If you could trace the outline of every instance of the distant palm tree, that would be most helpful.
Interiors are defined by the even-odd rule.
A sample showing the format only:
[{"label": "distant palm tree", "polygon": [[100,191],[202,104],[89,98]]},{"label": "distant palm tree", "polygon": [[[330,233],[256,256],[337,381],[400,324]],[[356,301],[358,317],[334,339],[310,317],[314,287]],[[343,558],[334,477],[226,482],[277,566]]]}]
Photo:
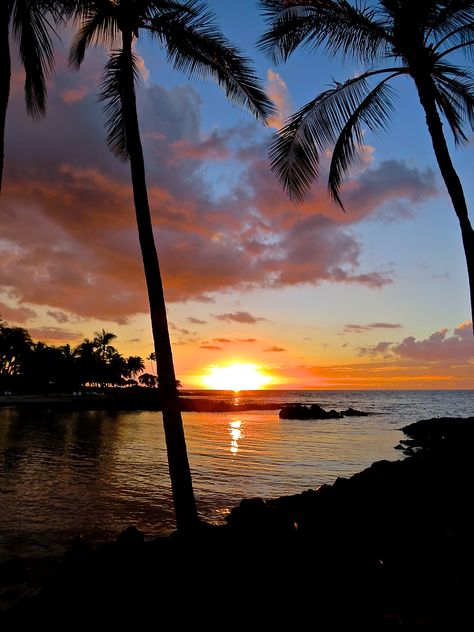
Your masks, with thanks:
[{"label": "distant palm tree", "polygon": [[106,332],[103,328],[101,332],[95,332],[94,335],[93,344],[98,354],[100,359],[104,362],[112,357],[116,353],[116,349],[110,343],[117,338],[116,334],[110,332]]},{"label": "distant palm tree", "polygon": [[25,95],[27,110],[30,115],[38,119],[44,116],[46,104],[46,81],[52,70],[54,59],[51,35],[52,29],[51,20],[56,23],[60,21],[63,15],[64,3],[57,0],[0,0],[0,191],[1,193],[3,175],[5,124],[10,91],[11,72],[10,31],[18,42],[20,58],[25,71]]},{"label": "distant palm tree", "polygon": [[145,365],[143,359],[139,356],[129,356],[126,361],[127,363],[127,370],[130,377],[135,378],[137,374],[141,372],[145,369]]},{"label": "distant palm tree", "polygon": [[27,330],[20,327],[8,327],[4,321],[0,321],[0,376],[12,376],[21,372],[24,361],[33,348],[33,342]]},{"label": "distant palm tree", "polygon": [[474,50],[474,2],[470,0],[380,0],[376,2],[350,2],[344,0],[260,0],[269,28],[260,41],[260,47],[271,56],[274,62],[285,61],[301,44],[313,50],[322,47],[330,55],[340,54],[367,65],[369,69],[341,83],[336,82],[290,117],[271,146],[270,155],[273,170],[292,198],[301,201],[307,193],[313,180],[318,176],[320,157],[329,148],[333,148],[329,174],[329,192],[341,208],[340,184],[363,144],[363,126],[375,133],[386,130],[391,115],[395,112],[394,100],[395,92],[388,82],[406,75],[413,80],[426,121],[437,161],[460,225],[469,278],[472,317],[474,322],[474,235],[461,182],[454,168],[445,138],[440,113],[446,119],[457,145],[467,140],[463,128],[467,125],[474,127],[474,84],[471,69],[457,65],[461,53],[472,57]]},{"label": "distant palm tree", "polygon": [[120,158],[130,162],[136,217],[150,305],[152,328],[160,386],[163,420],[166,440],[176,519],[178,529],[194,528],[198,521],[179,403],[160,268],[156,251],[146,185],[145,168],[137,114],[135,86],[139,74],[137,60],[133,52],[134,41],[142,34],[148,35],[166,50],[168,59],[174,67],[185,72],[192,77],[215,77],[231,100],[246,107],[256,116],[263,119],[272,111],[271,105],[246,61],[227,41],[214,25],[213,18],[201,2],[169,0],[93,0],[79,4],[77,14],[81,21],[79,30],[72,46],[70,58],[73,65],[79,67],[90,44],[103,44],[112,47],[103,78],[101,99],[105,104],[109,147]]},{"label": "distant palm tree", "polygon": [[149,373],[144,373],[138,377],[138,382],[144,386],[148,387],[149,388],[153,388],[157,387],[157,380],[156,376]]},{"label": "distant palm tree", "polygon": [[154,368],[153,363],[156,363],[156,354],[153,352],[152,352],[145,358],[151,362],[152,369],[156,374],[156,369]]}]

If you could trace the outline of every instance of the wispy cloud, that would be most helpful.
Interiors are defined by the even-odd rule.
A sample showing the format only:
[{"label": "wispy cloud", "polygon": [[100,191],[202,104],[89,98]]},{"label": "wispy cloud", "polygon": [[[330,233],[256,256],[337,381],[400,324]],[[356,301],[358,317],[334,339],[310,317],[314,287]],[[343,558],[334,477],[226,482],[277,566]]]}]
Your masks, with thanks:
[{"label": "wispy cloud", "polygon": [[403,328],[403,325],[397,323],[379,322],[374,323],[366,324],[347,324],[344,328],[344,332],[351,333],[360,333],[365,332],[370,330],[381,329],[396,329]]},{"label": "wispy cloud", "polygon": [[189,323],[196,324],[206,324],[207,322],[208,321],[197,319],[199,318],[191,317],[187,317],[186,319]]},{"label": "wispy cloud", "polygon": [[228,322],[236,322],[242,324],[255,324],[259,322],[267,320],[268,319],[258,316],[254,316],[248,312],[244,311],[238,311],[231,313],[226,313],[215,315],[211,314],[216,320]]}]

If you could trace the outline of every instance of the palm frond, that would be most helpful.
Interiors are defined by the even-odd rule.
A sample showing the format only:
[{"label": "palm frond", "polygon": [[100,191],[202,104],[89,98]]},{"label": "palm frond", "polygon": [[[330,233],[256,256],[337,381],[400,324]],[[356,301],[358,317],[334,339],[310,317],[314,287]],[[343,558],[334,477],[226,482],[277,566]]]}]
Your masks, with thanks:
[{"label": "palm frond", "polygon": [[437,93],[437,103],[451,128],[455,142],[459,144],[466,141],[467,137],[463,130],[464,126],[467,124],[474,130],[474,82],[468,73],[456,68],[442,64],[438,64],[433,74],[433,78]]},{"label": "palm frond", "polygon": [[354,59],[373,62],[386,56],[389,50],[390,36],[383,23],[377,19],[377,11],[369,6],[354,5],[344,0],[309,0],[305,2],[294,0],[276,2],[272,0],[261,0],[259,3],[269,27],[258,43],[259,48],[271,58],[274,63],[285,61],[300,45],[314,49],[322,46],[331,56],[341,52],[344,56],[351,55]]},{"label": "palm frond", "polygon": [[73,40],[70,51],[69,58],[69,62],[72,67],[78,69],[82,63],[84,58],[86,49],[93,44],[112,44],[117,36],[118,32],[117,20],[115,15],[116,9],[114,5],[108,0],[97,0],[83,4],[79,3],[75,14],[80,18],[81,24]]},{"label": "palm frond", "polygon": [[306,125],[306,118],[310,115],[316,104],[316,100],[310,102],[293,115],[274,138],[269,150],[269,156],[272,170],[291,199],[298,202],[303,201],[313,181],[318,178],[320,154],[314,141],[311,125]]},{"label": "palm frond", "polygon": [[336,143],[347,123],[370,93],[369,78],[379,73],[404,73],[406,69],[391,68],[368,72],[342,83],[337,83],[332,87],[319,95],[290,117],[286,124],[272,142],[269,154],[272,169],[292,200],[302,201],[307,193],[313,180],[318,176],[319,166],[319,155]]},{"label": "palm frond", "polygon": [[[451,33],[436,44],[433,48],[434,51],[438,51],[438,58],[442,58],[452,54],[456,51],[459,51],[468,57],[471,61],[474,60],[474,24],[470,24],[456,31]],[[440,47],[445,46],[445,49]]]},{"label": "palm frond", "polygon": [[147,27],[150,35],[159,39],[166,49],[168,59],[176,69],[184,72],[191,78],[197,77],[201,79],[214,78],[223,89],[226,95],[235,104],[245,107],[256,117],[264,120],[274,112],[273,105],[265,93],[247,58],[243,56],[232,46],[215,25],[213,16],[201,3],[193,2],[192,7],[195,14],[191,19],[185,12],[181,15],[175,11],[165,12],[151,20]]},{"label": "palm frond", "polygon": [[46,105],[46,97],[47,93],[46,82],[52,71],[54,62],[54,55],[51,34],[54,30],[48,19],[48,15],[41,6],[41,3],[21,2],[15,2],[12,15],[12,31],[19,44],[20,57],[25,70],[25,97],[28,111],[33,117],[38,118],[44,116]]},{"label": "palm frond", "polygon": [[426,43],[428,43],[429,38],[433,37],[438,41],[449,37],[466,26],[474,22],[474,8],[472,0],[452,0],[442,3],[436,2],[437,7],[436,14],[434,15],[427,33]]},{"label": "palm frond", "polygon": [[101,91],[99,95],[99,101],[104,103],[104,113],[106,117],[107,143],[111,151],[119,158],[123,161],[129,160],[129,154],[124,117],[123,102],[123,93],[125,81],[130,71],[129,64],[132,63],[133,79],[137,79],[139,72],[136,58],[132,55],[132,57],[125,52],[121,50],[111,52],[101,80]]},{"label": "palm frond", "polygon": [[143,8],[139,12],[142,16],[144,20],[155,18],[167,14],[173,13],[177,17],[197,18],[202,9],[200,0],[143,0]]},{"label": "palm frond", "polygon": [[362,126],[365,125],[374,134],[387,130],[390,116],[394,111],[395,90],[386,83],[400,73],[394,73],[380,82],[375,88],[371,90],[349,117],[334,145],[328,179],[328,187],[330,194],[340,207],[345,210],[339,194],[342,179],[359,155],[359,151],[363,146],[363,133]]}]

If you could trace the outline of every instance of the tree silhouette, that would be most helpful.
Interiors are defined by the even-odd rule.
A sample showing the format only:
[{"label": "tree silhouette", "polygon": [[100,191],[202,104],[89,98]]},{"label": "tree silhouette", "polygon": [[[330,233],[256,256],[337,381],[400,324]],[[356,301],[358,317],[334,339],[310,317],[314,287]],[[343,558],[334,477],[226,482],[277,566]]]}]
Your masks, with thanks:
[{"label": "tree silhouette", "polygon": [[88,45],[100,43],[112,47],[102,81],[101,99],[105,104],[109,148],[120,158],[130,162],[133,193],[139,237],[147,286],[165,433],[177,528],[182,529],[194,528],[198,521],[178,396],[160,268],[156,251],[146,185],[145,168],[137,113],[135,87],[139,72],[132,46],[140,35],[147,35],[164,48],[172,65],[192,77],[215,77],[232,101],[246,107],[256,116],[263,119],[271,112],[271,106],[248,63],[227,41],[215,26],[211,14],[202,3],[194,1],[184,2],[173,0],[92,0],[78,5],[77,15],[80,19],[80,26],[71,50],[71,63],[77,68],[81,65]]},{"label": "tree silhouette", "polygon": [[101,332],[95,332],[94,335],[93,345],[99,356],[102,361],[109,359],[116,353],[116,349],[110,345],[111,342],[117,338],[117,337],[114,333],[108,332],[107,333],[103,328]]},{"label": "tree silhouette", "polygon": [[351,3],[345,0],[259,0],[269,27],[259,42],[260,47],[276,62],[285,61],[301,45],[313,50],[322,47],[330,55],[340,54],[367,65],[369,69],[341,83],[337,82],[290,117],[271,146],[270,153],[272,168],[291,197],[299,201],[304,198],[319,171],[320,155],[332,147],[328,186],[331,195],[341,207],[340,184],[363,144],[363,126],[375,133],[385,130],[395,110],[393,80],[406,75],[412,79],[423,111],[437,161],[460,225],[469,278],[471,309],[474,324],[474,235],[461,182],[454,168],[443,131],[442,115],[450,128],[456,144],[466,141],[465,126],[474,127],[474,84],[471,69],[457,65],[459,54],[470,56],[474,53],[474,2],[466,0],[385,0]]},{"label": "tree silhouette", "polygon": [[149,388],[154,388],[158,386],[157,380],[156,376],[149,373],[143,373],[143,374],[139,376],[138,380],[140,384]]},{"label": "tree silhouette", "polygon": [[145,369],[145,365],[143,359],[138,356],[129,356],[127,359],[127,372],[130,377],[134,378]]},{"label": "tree silhouette", "polygon": [[0,320],[0,387],[30,393],[51,391],[63,393],[69,391],[92,386],[110,387],[138,385],[134,379],[145,367],[143,359],[138,356],[130,356],[126,358],[108,343],[116,338],[115,334],[104,331],[95,334],[94,340],[86,339],[73,350],[68,344],[57,347],[48,345],[41,341],[33,342],[27,330],[19,327],[9,327],[7,323]]},{"label": "tree silhouette", "polygon": [[20,327],[10,327],[2,321],[0,323],[0,375],[3,379],[4,384],[8,384],[12,377],[21,374],[23,363],[33,347],[33,343],[27,330]]},{"label": "tree silhouette", "polygon": [[4,148],[5,126],[10,90],[11,72],[10,31],[18,43],[20,58],[25,71],[25,98],[28,113],[36,119],[43,117],[45,113],[47,92],[46,87],[46,82],[52,70],[54,59],[51,35],[52,31],[51,20],[57,23],[62,19],[65,3],[57,0],[0,0],[0,193],[2,188],[4,160]]}]

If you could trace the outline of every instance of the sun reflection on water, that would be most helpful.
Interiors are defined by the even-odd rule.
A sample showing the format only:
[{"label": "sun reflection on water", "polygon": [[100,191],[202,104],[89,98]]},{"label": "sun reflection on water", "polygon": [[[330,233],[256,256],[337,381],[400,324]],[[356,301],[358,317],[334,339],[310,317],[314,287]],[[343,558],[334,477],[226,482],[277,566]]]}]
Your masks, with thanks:
[{"label": "sun reflection on water", "polygon": [[230,425],[229,431],[231,438],[230,453],[234,454],[238,453],[239,449],[238,441],[243,437],[241,427],[242,423],[241,420],[230,421],[229,427]]}]

